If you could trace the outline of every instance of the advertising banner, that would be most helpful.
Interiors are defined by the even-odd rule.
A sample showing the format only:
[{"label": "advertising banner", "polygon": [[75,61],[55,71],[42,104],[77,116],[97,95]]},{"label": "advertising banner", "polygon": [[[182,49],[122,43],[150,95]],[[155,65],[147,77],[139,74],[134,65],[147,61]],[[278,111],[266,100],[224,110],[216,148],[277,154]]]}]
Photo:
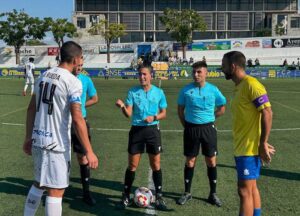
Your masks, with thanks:
[{"label": "advertising banner", "polygon": [[289,48],[300,47],[300,38],[290,38],[286,39],[272,39],[272,48]]},{"label": "advertising banner", "polygon": [[192,51],[196,51],[213,50],[230,50],[231,48],[231,41],[212,41],[210,42],[197,42],[192,44]]},{"label": "advertising banner", "polygon": [[[113,53],[133,53],[133,51],[134,53],[133,44],[111,44],[110,48],[110,52]],[[100,45],[99,48],[99,53],[102,54],[106,53],[107,51],[107,45]]]},{"label": "advertising banner", "polygon": [[[182,48],[181,43],[173,43],[173,51],[182,51]],[[186,51],[192,51],[192,43],[188,43],[186,47]]]},{"label": "advertising banner", "polygon": [[48,47],[48,56],[57,56],[59,53],[59,47]]}]

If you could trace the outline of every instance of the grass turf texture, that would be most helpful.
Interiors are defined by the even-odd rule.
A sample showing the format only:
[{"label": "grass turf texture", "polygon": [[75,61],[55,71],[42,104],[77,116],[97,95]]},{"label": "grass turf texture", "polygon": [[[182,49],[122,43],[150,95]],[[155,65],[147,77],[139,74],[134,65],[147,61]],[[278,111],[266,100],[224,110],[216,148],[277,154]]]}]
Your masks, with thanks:
[{"label": "grass turf texture", "polygon": [[[97,201],[96,207],[90,207],[81,202],[81,187],[79,173],[79,167],[73,154],[70,186],[66,191],[63,201],[63,215],[69,216],[86,215],[145,215],[145,209],[131,207],[123,211],[116,210],[115,205],[119,200],[122,189],[122,184],[127,163],[127,147],[128,131],[100,130],[98,128],[109,129],[130,129],[130,121],[123,116],[120,111],[114,104],[117,98],[125,98],[128,88],[138,84],[138,80],[113,80],[93,79],[101,100],[98,104],[88,109],[88,118],[92,128],[92,141],[94,149],[100,160],[99,168],[92,172],[91,189]],[[180,196],[184,189],[183,178],[183,170],[184,162],[181,132],[163,130],[182,130],[177,115],[177,107],[176,103],[179,89],[189,82],[189,80],[172,80],[170,81],[162,81],[162,86],[167,97],[168,105],[166,120],[161,121],[163,151],[161,164],[163,175],[163,190],[169,208],[174,210],[170,212],[155,212],[159,215],[202,215],[206,216],[213,215],[233,216],[238,214],[239,199],[236,190],[236,173],[234,167],[232,140],[231,132],[221,131],[231,129],[230,109],[227,105],[226,114],[217,120],[219,153],[218,160],[218,184],[217,191],[224,204],[220,209],[205,202],[209,192],[209,186],[203,157],[199,155],[192,186],[193,200],[184,206],[176,205],[175,200]],[[300,131],[300,79],[274,79],[272,80],[260,80],[267,88],[274,114],[273,129],[299,128],[295,130],[272,131],[270,141],[277,150],[270,167],[262,169],[261,176],[258,182],[262,198],[262,215],[273,216],[300,215],[299,198],[300,190],[299,149]],[[25,122],[26,108],[30,100],[29,96],[21,97],[24,79],[0,79],[0,128],[1,132],[0,145],[0,212],[0,216],[22,215],[24,202],[33,178],[33,167],[31,158],[22,152],[22,146],[25,130]],[[148,156],[144,154],[137,172],[134,187],[147,186],[148,178]],[[222,79],[208,80],[217,85],[230,102],[234,83]],[[43,203],[39,208],[37,215],[44,215]],[[3,123],[14,123],[22,125],[7,125]],[[159,81],[153,81],[157,86]]]}]

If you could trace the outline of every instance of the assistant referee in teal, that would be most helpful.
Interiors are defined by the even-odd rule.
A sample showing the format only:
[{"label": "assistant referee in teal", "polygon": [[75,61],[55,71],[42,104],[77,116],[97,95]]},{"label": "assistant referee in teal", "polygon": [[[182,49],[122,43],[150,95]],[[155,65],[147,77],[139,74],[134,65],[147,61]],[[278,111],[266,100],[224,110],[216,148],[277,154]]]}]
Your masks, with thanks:
[{"label": "assistant referee in teal", "polygon": [[160,165],[160,154],[162,149],[161,142],[161,137],[159,127],[159,120],[165,119],[167,105],[166,98],[163,90],[151,84],[152,76],[151,77],[152,68],[145,66],[141,66],[138,73],[140,85],[132,88],[129,91],[125,103],[120,99],[116,100],[116,105],[121,108],[123,114],[127,117],[131,117],[131,124],[132,126],[129,133],[128,150],[129,155],[128,158],[128,166],[126,170],[124,184],[124,189],[122,199],[118,208],[123,209],[130,205],[130,192],[135,176],[135,172],[138,166],[142,154],[146,147],[146,152],[148,153],[156,195],[156,199],[155,204],[157,209],[162,210],[167,210],[166,204],[162,197],[162,173]]},{"label": "assistant referee in teal", "polygon": [[178,199],[176,204],[183,205],[192,198],[191,192],[191,188],[195,164],[201,147],[207,167],[207,174],[210,186],[210,193],[208,197],[208,202],[219,207],[222,205],[221,200],[217,197],[216,192],[217,178],[216,157],[218,152],[217,149],[217,131],[214,123],[216,118],[224,114],[225,110],[226,99],[216,86],[206,81],[207,74],[208,74],[206,62],[202,61],[192,64],[194,82],[191,83],[182,88],[179,94],[178,101],[178,116],[184,128],[184,156],[186,157],[186,161],[184,169],[184,177],[185,191],[183,195]]}]

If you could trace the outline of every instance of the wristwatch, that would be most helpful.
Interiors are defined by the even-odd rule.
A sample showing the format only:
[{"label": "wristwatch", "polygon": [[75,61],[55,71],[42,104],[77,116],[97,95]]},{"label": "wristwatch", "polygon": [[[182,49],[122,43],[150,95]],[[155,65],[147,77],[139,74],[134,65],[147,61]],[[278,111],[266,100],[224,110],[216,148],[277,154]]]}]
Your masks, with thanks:
[{"label": "wristwatch", "polygon": [[154,117],[154,121],[157,121],[157,116],[155,115]]}]

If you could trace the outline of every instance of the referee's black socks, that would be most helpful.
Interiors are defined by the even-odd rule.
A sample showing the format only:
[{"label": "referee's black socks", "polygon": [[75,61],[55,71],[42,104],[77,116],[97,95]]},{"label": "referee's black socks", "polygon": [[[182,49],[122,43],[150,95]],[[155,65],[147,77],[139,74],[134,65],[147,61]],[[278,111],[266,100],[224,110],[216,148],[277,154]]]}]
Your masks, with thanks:
[{"label": "referee's black socks", "polygon": [[89,185],[90,173],[90,169],[88,165],[89,164],[84,164],[86,165],[80,165],[81,183],[82,182],[83,189],[83,193],[85,194],[89,193]]},{"label": "referee's black socks", "polygon": [[208,167],[207,165],[207,175],[209,180],[210,188],[210,194],[215,193],[216,193],[217,177],[217,167]]},{"label": "referee's black socks", "polygon": [[129,198],[132,185],[135,178],[135,171],[131,171],[128,169],[126,169],[124,184],[124,191],[125,195]]},{"label": "referee's black socks", "polygon": [[185,189],[185,193],[190,193],[191,187],[194,171],[194,167],[189,167],[186,165],[185,164],[184,173],[184,179]]},{"label": "referee's black socks", "polygon": [[161,168],[160,170],[154,171],[152,172],[152,176],[155,188],[156,194],[161,194],[162,192],[162,175]]}]

